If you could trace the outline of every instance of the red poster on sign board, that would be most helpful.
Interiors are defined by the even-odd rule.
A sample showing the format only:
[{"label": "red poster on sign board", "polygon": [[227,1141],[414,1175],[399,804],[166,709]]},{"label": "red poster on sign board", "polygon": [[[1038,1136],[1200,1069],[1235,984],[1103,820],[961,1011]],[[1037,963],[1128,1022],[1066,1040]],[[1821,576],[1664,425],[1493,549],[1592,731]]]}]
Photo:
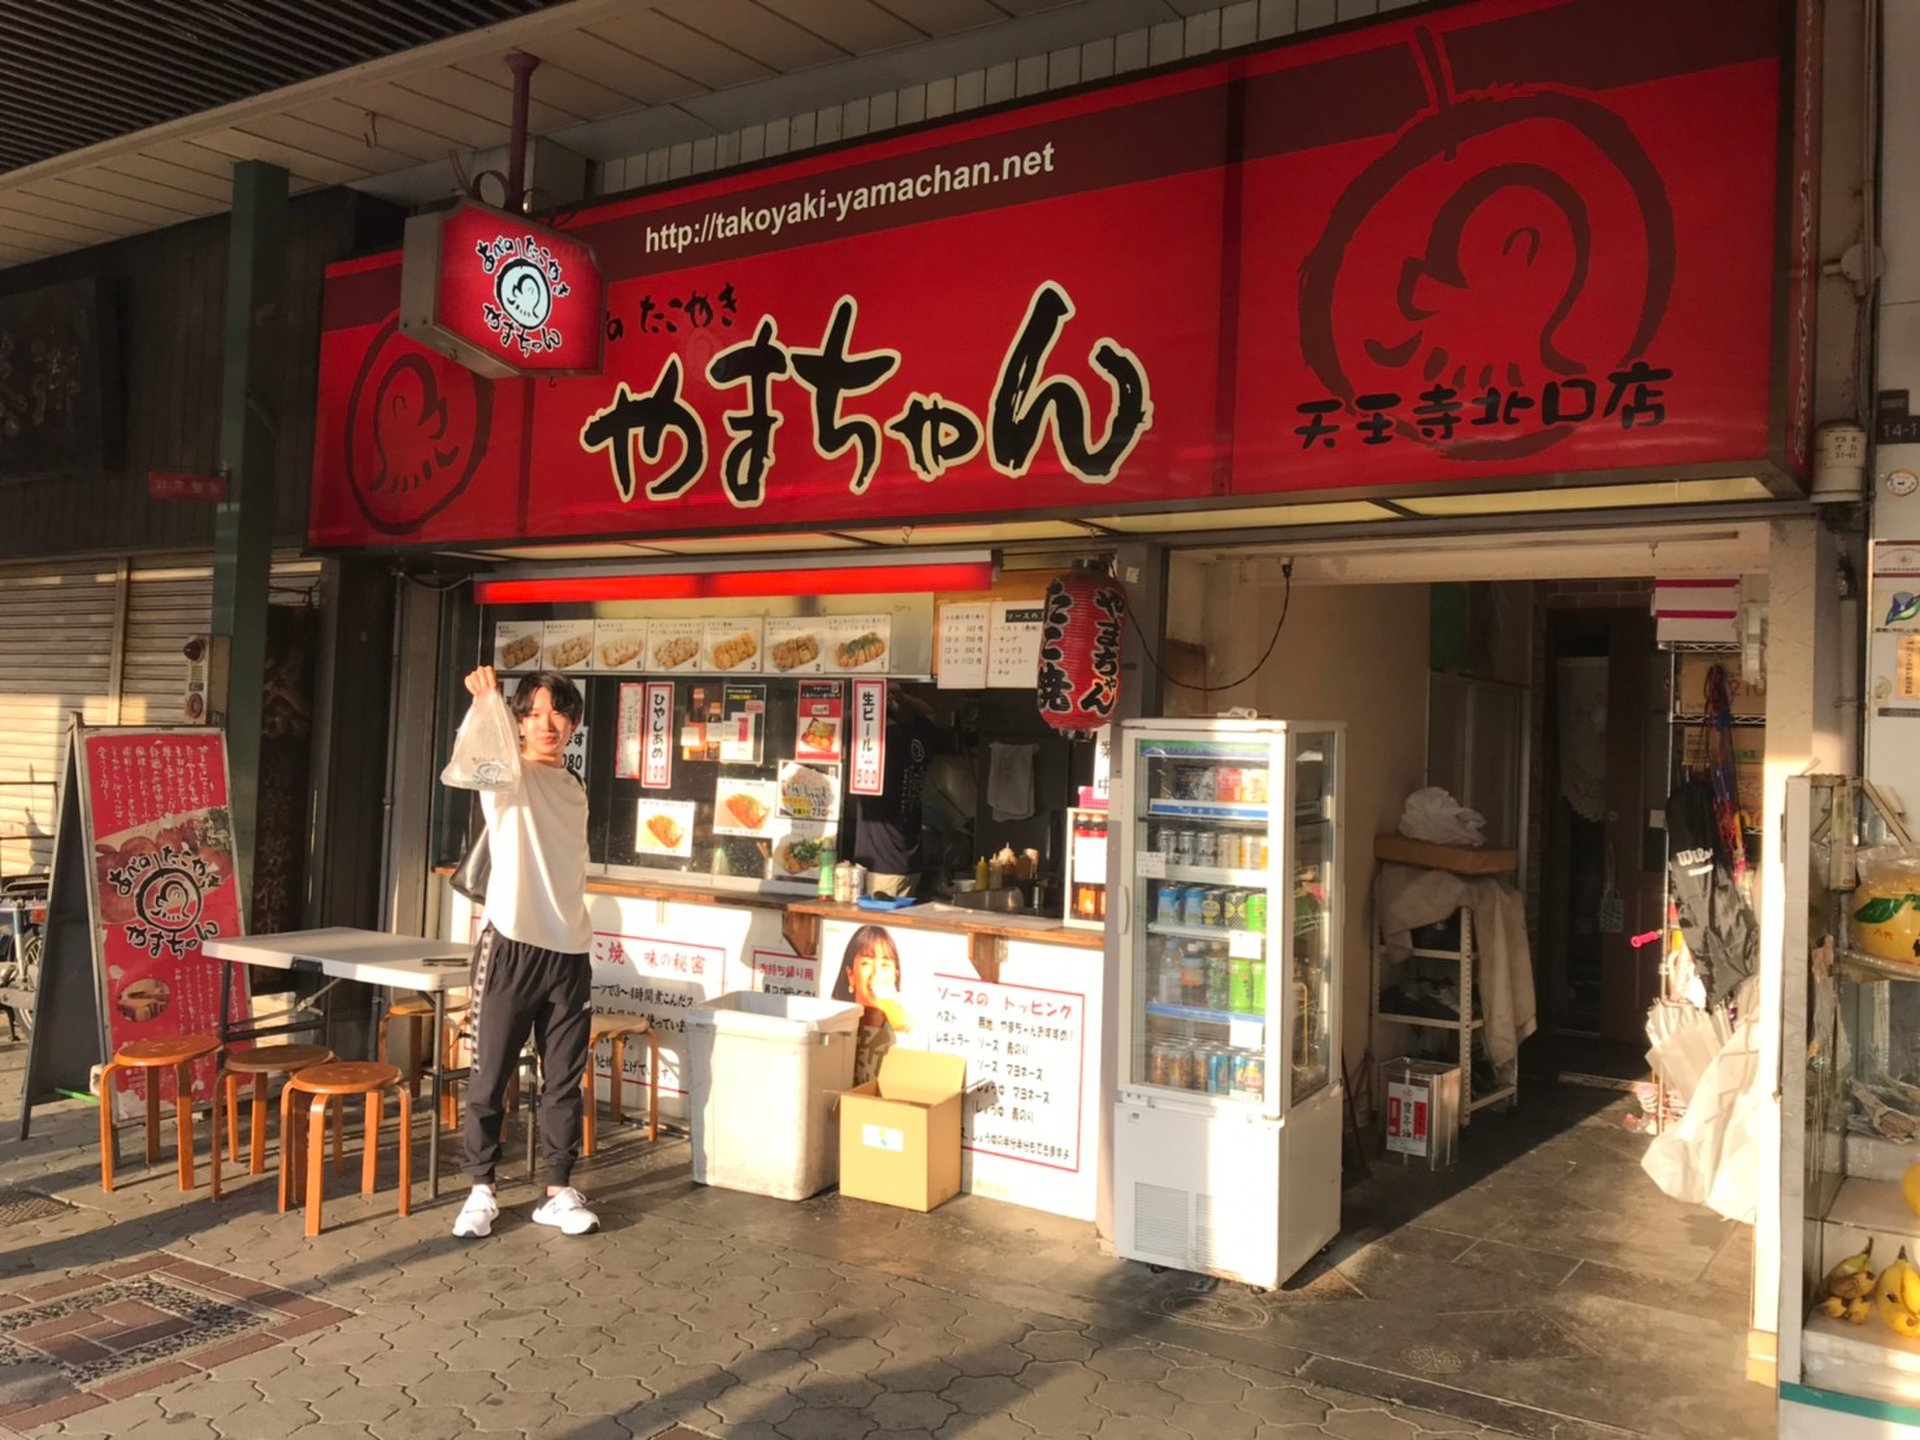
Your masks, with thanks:
[{"label": "red poster on sign board", "polygon": [[[101,1003],[110,1051],[136,1039],[218,1033],[223,966],[202,953],[203,940],[244,934],[233,848],[224,735],[212,729],[82,730],[85,826],[91,845]],[[121,1071],[116,1077],[119,1111],[132,1116],[149,1074],[158,1076],[164,1101],[175,1097],[172,1071]],[[228,1019],[243,1024],[250,1013],[246,972],[235,967]],[[216,1067],[210,1058],[192,1071],[195,1099],[209,1099]]]},{"label": "red poster on sign board", "polygon": [[1788,292],[1812,258],[1779,252],[1789,0],[1480,0],[585,209],[567,231],[593,247],[607,281],[607,355],[599,376],[491,384],[420,349],[397,332],[398,268],[391,256],[333,267],[327,283],[310,541],[324,547],[848,527],[1018,515],[1142,512],[1304,495],[1420,493],[1582,479],[1802,473],[1805,447],[1781,413],[1790,353],[1810,332],[1810,288],[1788,318]]},{"label": "red poster on sign board", "polygon": [[844,724],[845,694],[843,682],[838,680],[801,680],[798,685],[795,755],[797,761],[839,764],[844,758]]}]

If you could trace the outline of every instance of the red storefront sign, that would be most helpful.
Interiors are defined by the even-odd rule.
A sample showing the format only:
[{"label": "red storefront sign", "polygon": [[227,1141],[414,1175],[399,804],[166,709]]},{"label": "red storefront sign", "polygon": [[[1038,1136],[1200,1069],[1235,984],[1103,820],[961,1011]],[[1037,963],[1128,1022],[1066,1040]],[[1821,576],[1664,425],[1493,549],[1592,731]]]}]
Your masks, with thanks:
[{"label": "red storefront sign", "polygon": [[490,384],[424,353],[396,330],[397,268],[390,257],[334,267],[327,285],[311,542],[321,547],[676,534],[1241,505],[1284,495],[1410,493],[1591,478],[1759,473],[1779,483],[1804,467],[1785,407],[1794,267],[1811,261],[1784,248],[1780,137],[1795,87],[1788,0],[1485,0],[596,207],[569,224],[607,274],[606,365],[592,378]]},{"label": "red storefront sign", "polygon": [[481,374],[496,379],[598,372],[601,367],[605,316],[603,279],[591,248],[577,237],[465,200],[446,212],[417,217],[408,223],[402,263],[401,328],[407,336]]}]

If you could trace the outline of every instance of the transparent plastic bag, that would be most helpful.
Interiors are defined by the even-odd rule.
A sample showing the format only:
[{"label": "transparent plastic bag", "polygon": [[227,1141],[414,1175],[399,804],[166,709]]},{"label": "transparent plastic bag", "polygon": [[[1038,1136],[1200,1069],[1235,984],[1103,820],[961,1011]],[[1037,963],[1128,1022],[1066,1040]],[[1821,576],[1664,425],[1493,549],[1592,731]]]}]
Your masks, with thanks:
[{"label": "transparent plastic bag", "polygon": [[515,787],[521,778],[516,727],[499,690],[487,690],[476,696],[455,737],[452,756],[441,773],[441,782],[451,787],[473,790],[505,790]]}]

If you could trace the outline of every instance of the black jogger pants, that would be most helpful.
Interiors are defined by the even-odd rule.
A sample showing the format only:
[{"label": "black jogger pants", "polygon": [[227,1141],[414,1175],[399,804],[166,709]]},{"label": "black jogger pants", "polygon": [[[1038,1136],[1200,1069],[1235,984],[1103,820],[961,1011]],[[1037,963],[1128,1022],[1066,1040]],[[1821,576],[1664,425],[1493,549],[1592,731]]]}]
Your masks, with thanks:
[{"label": "black jogger pants", "polygon": [[589,956],[546,950],[501,936],[488,924],[474,945],[467,1029],[471,1037],[471,1071],[464,1123],[468,1174],[475,1183],[493,1183],[500,1154],[505,1092],[530,1030],[541,1058],[541,1090],[538,1113],[545,1184],[567,1186],[581,1145],[582,1077],[589,1057],[592,1008]]}]

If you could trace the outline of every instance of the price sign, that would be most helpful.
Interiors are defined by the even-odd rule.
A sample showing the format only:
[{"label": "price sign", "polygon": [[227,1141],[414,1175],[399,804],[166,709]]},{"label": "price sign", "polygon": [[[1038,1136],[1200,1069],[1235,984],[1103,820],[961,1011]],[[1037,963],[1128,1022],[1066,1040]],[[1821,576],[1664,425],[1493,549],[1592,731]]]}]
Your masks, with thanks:
[{"label": "price sign", "polygon": [[884,787],[885,749],[885,682],[880,680],[854,680],[853,685],[854,727],[854,746],[849,789],[852,794],[881,795]]},{"label": "price sign", "polygon": [[641,783],[646,788],[670,788],[671,782],[673,699],[673,685],[669,682],[649,682],[645,687],[645,739]]},{"label": "price sign", "polygon": [[1136,852],[1136,877],[1144,879],[1165,879],[1167,874],[1167,857],[1159,852],[1142,850]]},{"label": "price sign", "polygon": [[1261,959],[1264,951],[1264,935],[1257,931],[1233,930],[1228,933],[1228,944],[1229,954],[1231,958]]}]

